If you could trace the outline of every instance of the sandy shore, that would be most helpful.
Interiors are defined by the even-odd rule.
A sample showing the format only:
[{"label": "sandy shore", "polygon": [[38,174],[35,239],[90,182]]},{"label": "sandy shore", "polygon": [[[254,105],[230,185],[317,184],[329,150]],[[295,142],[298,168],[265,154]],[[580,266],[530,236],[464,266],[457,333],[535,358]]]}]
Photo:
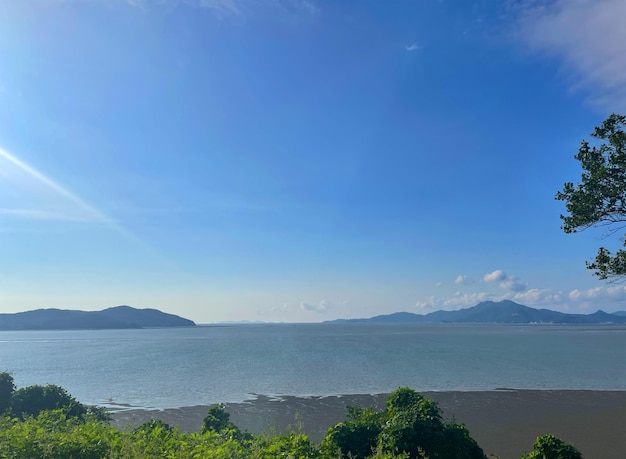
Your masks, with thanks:
[{"label": "sandy shore", "polygon": [[[438,401],[444,417],[465,424],[487,454],[494,454],[503,459],[517,459],[531,448],[536,435],[552,433],[574,445],[589,459],[623,459],[626,455],[626,391],[547,391],[525,390],[497,390],[481,392],[432,392],[423,394]],[[299,424],[313,441],[319,441],[329,427],[345,419],[347,405],[371,406],[383,410],[386,394],[302,398],[286,396],[279,398],[260,396],[256,399],[241,403],[230,403],[225,406],[236,426],[253,433],[261,433],[271,428],[282,431]],[[188,431],[198,431],[207,412],[207,406],[194,406],[160,411],[132,410],[120,411],[113,414],[116,426],[137,425],[151,418],[157,418]]]}]

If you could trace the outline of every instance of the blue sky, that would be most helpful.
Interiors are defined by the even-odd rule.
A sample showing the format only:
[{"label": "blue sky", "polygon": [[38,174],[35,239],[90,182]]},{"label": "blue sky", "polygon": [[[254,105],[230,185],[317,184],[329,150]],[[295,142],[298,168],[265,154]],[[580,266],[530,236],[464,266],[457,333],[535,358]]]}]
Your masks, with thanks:
[{"label": "blue sky", "polygon": [[484,1],[418,0],[380,1],[272,0],[27,0],[0,4],[0,313],[49,307],[94,310],[120,304],[157,308],[204,322],[248,320],[313,322],[341,317],[362,317],[402,310],[420,313],[471,306],[485,299],[511,299],[530,306],[577,312],[626,309],[625,285],[598,282],[583,266],[602,243],[615,249],[618,239],[603,240],[602,230],[567,236],[560,229],[561,203],[553,200],[565,181],[577,181],[581,171],[573,158],[581,141],[611,112],[626,113],[625,1],[619,0]]}]

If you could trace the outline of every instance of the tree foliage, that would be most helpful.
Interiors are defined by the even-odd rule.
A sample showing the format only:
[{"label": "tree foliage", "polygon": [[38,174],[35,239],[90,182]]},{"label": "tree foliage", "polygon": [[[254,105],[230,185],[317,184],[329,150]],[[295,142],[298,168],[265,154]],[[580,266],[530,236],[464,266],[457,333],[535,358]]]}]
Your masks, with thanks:
[{"label": "tree foliage", "polygon": [[522,459],[583,459],[582,454],[577,449],[551,434],[538,436],[533,446],[533,450],[529,453],[523,456]]},{"label": "tree foliage", "polygon": [[11,398],[15,390],[14,378],[10,373],[6,372],[0,372],[0,416],[7,411],[10,405]]},{"label": "tree foliage", "polygon": [[398,453],[406,453],[410,459],[484,459],[486,456],[464,426],[453,422],[447,423],[443,421],[439,407],[435,401],[427,398],[409,388],[402,388],[393,392],[387,401],[387,420],[383,428],[380,439],[384,451]]},{"label": "tree foliage", "polygon": [[16,389],[12,375],[6,372],[0,372],[0,415],[7,415],[22,419],[30,416],[37,417],[41,412],[60,410],[68,416],[84,420],[89,417],[102,422],[108,422],[111,418],[109,413],[104,408],[83,405],[73,397],[62,387],[50,384],[45,386],[37,385]]},{"label": "tree foliage", "polygon": [[227,432],[240,433],[239,429],[230,421],[230,414],[225,411],[225,404],[214,404],[209,407],[207,414],[203,421],[203,432],[229,433]]},{"label": "tree foliage", "polygon": [[385,411],[377,413],[370,409],[350,408],[347,420],[330,428],[322,444],[322,451],[330,457],[361,459],[372,457],[403,457],[411,459],[485,459],[484,453],[463,425],[444,422],[436,402],[423,396],[410,388],[401,388],[391,393],[387,401]]},{"label": "tree foliage", "polygon": [[[579,161],[583,170],[580,183],[576,184],[569,182],[565,183],[562,191],[556,193],[556,200],[564,201],[568,215],[560,215],[563,222],[562,228],[565,233],[575,233],[596,226],[606,226],[610,235],[623,229],[626,224],[626,131],[626,115],[611,114],[600,126],[596,127],[591,136],[599,141],[598,145],[591,146],[587,141],[583,140],[575,159]],[[587,262],[587,268],[593,271],[601,279],[624,279],[626,275],[626,250],[620,249],[614,253],[602,246],[593,261]]]},{"label": "tree foliage", "polygon": [[329,429],[325,438],[322,444],[322,449],[330,458],[339,453],[342,457],[363,458],[372,455],[376,448],[379,436],[382,430],[382,426],[384,422],[384,414],[377,412],[371,408],[363,408],[356,406],[348,406],[348,413],[346,421],[337,424]]},{"label": "tree foliage", "polygon": [[23,418],[27,416],[38,416],[42,411],[55,410],[61,410],[70,417],[76,417],[83,418],[87,413],[87,408],[67,393],[67,391],[61,387],[56,385],[33,385],[16,390],[12,395],[10,403],[11,412],[16,416]]}]

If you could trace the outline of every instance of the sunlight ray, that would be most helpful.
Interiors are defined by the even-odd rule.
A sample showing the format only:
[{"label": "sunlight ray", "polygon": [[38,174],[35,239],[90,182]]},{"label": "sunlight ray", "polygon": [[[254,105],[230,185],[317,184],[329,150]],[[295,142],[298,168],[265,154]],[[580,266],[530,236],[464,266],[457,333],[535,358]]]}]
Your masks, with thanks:
[{"label": "sunlight ray", "polygon": [[29,176],[45,186],[50,190],[68,200],[82,210],[90,218],[93,223],[97,223],[104,224],[125,237],[143,245],[145,244],[128,230],[99,210],[46,175],[15,156],[4,149],[0,146],[0,159],[4,159],[24,172]]}]

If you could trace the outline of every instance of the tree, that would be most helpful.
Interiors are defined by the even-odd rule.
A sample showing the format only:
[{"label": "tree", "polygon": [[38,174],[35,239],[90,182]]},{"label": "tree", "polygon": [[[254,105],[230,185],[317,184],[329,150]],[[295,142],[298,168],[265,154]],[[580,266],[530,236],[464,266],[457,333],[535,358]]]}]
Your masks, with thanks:
[{"label": "tree", "polygon": [[15,390],[14,378],[10,373],[6,372],[0,372],[0,416],[6,412],[10,405],[11,398]]},{"label": "tree", "polygon": [[321,445],[322,451],[329,457],[337,457],[338,453],[341,457],[348,457],[356,459],[361,459],[372,455],[376,449],[378,438],[384,422],[384,413],[379,413],[371,408],[362,408],[358,406],[347,406],[347,418],[345,422],[341,422],[330,428]]},{"label": "tree", "polygon": [[[611,114],[591,135],[601,143],[592,147],[587,141],[583,140],[575,159],[579,161],[583,170],[580,183],[576,184],[569,182],[565,183],[562,191],[557,193],[555,199],[564,201],[568,215],[560,215],[563,222],[562,228],[565,233],[575,233],[593,227],[606,227],[610,236],[626,227],[626,131],[626,115]],[[602,280],[626,280],[626,250],[619,249],[615,254],[602,246],[598,251],[595,260],[586,263],[588,269],[593,270],[595,275]]]},{"label": "tree", "polygon": [[50,384],[45,386],[37,385],[30,386],[19,389],[12,394],[10,404],[10,408],[14,415],[21,418],[28,416],[36,416],[44,411],[61,409],[69,417],[76,417],[82,419],[88,412],[87,408],[67,393],[67,391],[59,386]]},{"label": "tree", "polygon": [[391,453],[404,453],[411,459],[486,459],[485,454],[463,425],[459,425],[453,422],[448,423],[443,421],[439,407],[435,401],[425,397],[410,388],[401,388],[391,393],[387,401],[386,418],[379,439],[384,451]]},{"label": "tree", "polygon": [[239,428],[230,421],[230,414],[225,411],[225,404],[213,404],[208,409],[207,415],[203,421],[202,432],[215,432],[221,436],[233,439],[241,440],[249,437],[248,433],[242,433]]},{"label": "tree", "polygon": [[382,443],[386,450],[392,452],[406,452],[411,459],[420,459],[434,457],[438,458],[436,451],[444,442],[444,425],[442,421],[440,410],[434,400],[426,398],[412,389],[406,388],[401,388],[391,393],[386,403],[387,407],[388,419],[384,426],[381,436]]},{"label": "tree", "polygon": [[401,388],[391,393],[387,401],[385,411],[378,413],[369,408],[349,407],[347,420],[330,428],[321,446],[322,456],[329,458],[348,458],[361,459],[379,457],[383,458],[432,459],[486,459],[484,453],[463,425],[444,422],[439,408],[436,402],[423,396],[409,388]]},{"label": "tree", "polygon": [[583,459],[582,454],[577,449],[551,434],[548,434],[537,437],[531,452],[523,456],[522,459]]}]

